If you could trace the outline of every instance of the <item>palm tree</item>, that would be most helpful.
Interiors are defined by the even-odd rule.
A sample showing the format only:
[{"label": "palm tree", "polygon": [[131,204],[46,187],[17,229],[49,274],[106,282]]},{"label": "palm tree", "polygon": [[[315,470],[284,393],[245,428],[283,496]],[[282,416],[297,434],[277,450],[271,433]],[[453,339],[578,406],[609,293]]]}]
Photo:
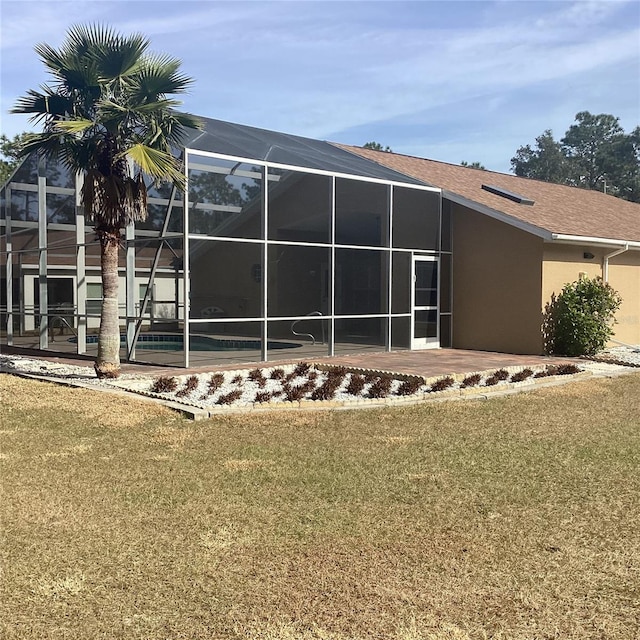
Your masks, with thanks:
[{"label": "palm tree", "polygon": [[149,53],[149,39],[139,34],[124,36],[107,27],[98,25],[86,26],[71,27],[62,46],[57,50],[46,44],[38,44],[35,49],[53,79],[52,84],[43,86],[40,91],[31,90],[16,102],[13,113],[33,114],[31,121],[43,124],[43,132],[33,136],[24,146],[23,155],[34,152],[61,161],[69,170],[84,174],[81,198],[85,211],[92,221],[101,247],[101,271],[103,295],[97,357],[95,367],[97,377],[118,377],[120,370],[120,334],[118,316],[118,256],[122,231],[129,223],[145,219],[147,214],[147,188],[145,178],[158,182],[170,181],[184,188],[184,176],[171,150],[177,148],[187,128],[201,128],[199,120],[192,115],[175,111],[180,102],[168,96],[185,92],[193,80],[180,72],[180,61],[169,56]]}]

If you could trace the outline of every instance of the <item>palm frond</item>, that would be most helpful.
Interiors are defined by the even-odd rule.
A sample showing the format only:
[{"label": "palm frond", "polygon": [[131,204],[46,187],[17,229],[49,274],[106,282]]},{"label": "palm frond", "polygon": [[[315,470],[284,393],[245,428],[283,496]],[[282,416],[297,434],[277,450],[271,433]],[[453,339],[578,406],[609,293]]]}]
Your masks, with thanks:
[{"label": "palm frond", "polygon": [[138,105],[130,109],[131,112],[145,116],[147,115],[152,117],[156,114],[162,113],[175,107],[180,106],[181,101],[168,98],[160,99],[155,101]]},{"label": "palm frond", "polygon": [[46,44],[37,44],[35,50],[57,82],[57,87],[60,92],[70,95],[75,91],[81,91],[89,87],[98,86],[99,77],[96,65],[87,51],[89,47],[88,43],[80,44],[76,42],[73,46],[66,42],[61,49],[57,50]]},{"label": "palm frond", "polygon": [[124,78],[138,72],[144,63],[144,54],[149,45],[149,40],[140,34],[135,34],[127,37],[120,36],[114,37],[96,47],[96,51],[92,55],[103,79],[108,81]]},{"label": "palm frond", "polygon": [[129,106],[109,99],[100,99],[96,104],[97,119],[102,120],[111,120],[123,117],[126,114],[130,112]]},{"label": "palm frond", "polygon": [[201,119],[194,115],[187,113],[173,110],[163,114],[158,125],[167,143],[171,147],[178,147],[184,139],[187,133],[187,129],[202,130],[204,125]]},{"label": "palm frond", "polygon": [[20,157],[25,157],[30,154],[35,153],[48,157],[56,157],[59,146],[59,136],[48,132],[42,133],[35,133],[31,134],[24,140],[20,150]]},{"label": "palm frond", "polygon": [[54,159],[59,162],[72,173],[86,170],[91,152],[84,148],[88,146],[85,140],[72,135],[53,130],[49,130],[42,133],[31,134],[24,142],[21,151],[21,157],[33,154],[48,158]]},{"label": "palm frond", "polygon": [[57,76],[59,72],[59,69],[64,68],[66,64],[65,59],[63,54],[46,43],[40,43],[35,45],[34,50],[41,59],[45,65],[52,74]]},{"label": "palm frond", "polygon": [[83,205],[87,214],[96,222],[96,226],[104,226],[114,228],[124,228],[128,223],[146,219],[147,213],[147,192],[145,182],[140,174],[134,178],[129,176],[115,175],[106,176],[97,170],[91,170],[86,173],[81,195]]},{"label": "palm frond", "polygon": [[54,116],[62,117],[67,113],[72,106],[71,101],[65,96],[60,95],[56,93],[49,87],[43,86],[43,93],[33,90],[28,90],[26,95],[19,98],[10,112],[20,114],[35,114],[32,121],[37,121],[43,118]]},{"label": "palm frond", "polygon": [[71,26],[68,30],[66,39],[63,45],[63,49],[66,54],[77,57],[84,57],[94,48],[96,44],[102,42],[112,36],[113,30],[108,26],[96,23],[92,24],[76,24]]},{"label": "palm frond", "polygon": [[74,173],[95,170],[97,163],[96,152],[98,145],[96,138],[98,134],[93,135],[89,130],[83,137],[67,136],[66,144],[62,145],[58,153],[58,158],[67,169]]},{"label": "palm frond", "polygon": [[132,146],[126,152],[126,157],[134,162],[139,167],[141,171],[154,179],[154,181],[167,181],[172,182],[180,186],[184,185],[184,176],[180,171],[179,165],[175,158],[167,151],[162,151],[152,147],[140,143]]},{"label": "palm frond", "polygon": [[[54,157],[71,171],[85,171],[87,177],[82,197],[89,214],[114,226],[144,217],[146,210],[146,192],[142,175],[157,181],[171,181],[183,187],[184,177],[172,152],[180,143],[187,128],[202,128],[199,120],[193,116],[175,111],[180,103],[172,96],[185,92],[193,80],[180,72],[180,61],[172,56],[148,53],[149,40],[140,34],[124,36],[105,26],[94,24],[72,26],[63,44],[57,48],[44,44],[37,45],[36,50],[51,77],[50,84],[39,91],[29,91],[17,101],[12,112],[29,114],[44,125],[44,133],[30,142],[28,148],[48,157]],[[128,161],[132,161],[140,170],[135,178],[129,174]]]},{"label": "palm frond", "polygon": [[100,79],[98,69],[94,66],[90,64],[74,64],[60,69],[58,73],[60,77],[60,87],[70,95],[84,94],[89,93],[94,96],[99,96],[101,92],[100,87]]},{"label": "palm frond", "polygon": [[138,77],[138,86],[133,95],[140,101],[148,100],[152,101],[161,96],[178,93],[185,93],[192,84],[194,80],[186,75],[179,72],[181,61],[173,57],[156,55],[147,57]]},{"label": "palm frond", "polygon": [[53,129],[64,133],[73,134],[78,134],[83,133],[88,129],[94,126],[95,123],[91,120],[78,118],[79,119],[62,120],[55,123]]},{"label": "palm frond", "polygon": [[204,123],[202,119],[196,115],[185,112],[172,111],[169,115],[176,123],[182,127],[194,129],[199,130],[203,130],[204,126]]}]

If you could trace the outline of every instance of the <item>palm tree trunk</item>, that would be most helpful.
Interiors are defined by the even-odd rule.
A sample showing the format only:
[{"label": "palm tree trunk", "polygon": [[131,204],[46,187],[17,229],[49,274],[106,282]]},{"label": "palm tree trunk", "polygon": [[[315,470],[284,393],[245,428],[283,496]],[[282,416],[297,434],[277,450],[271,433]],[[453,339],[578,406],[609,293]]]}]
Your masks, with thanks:
[{"label": "palm tree trunk", "polygon": [[101,248],[101,274],[103,295],[98,343],[98,353],[96,362],[94,366],[98,378],[117,378],[120,374],[120,335],[118,301],[118,260],[120,237],[120,229],[98,229],[97,233]]}]

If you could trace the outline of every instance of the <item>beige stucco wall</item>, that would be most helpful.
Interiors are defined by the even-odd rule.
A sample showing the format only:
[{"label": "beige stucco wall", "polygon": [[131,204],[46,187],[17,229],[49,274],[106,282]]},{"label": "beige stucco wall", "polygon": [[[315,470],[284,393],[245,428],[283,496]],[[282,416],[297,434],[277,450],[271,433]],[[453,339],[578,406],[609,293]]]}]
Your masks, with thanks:
[{"label": "beige stucco wall", "polygon": [[[544,306],[550,299],[553,293],[559,293],[565,284],[577,280],[582,272],[590,277],[603,276],[603,258],[607,253],[611,253],[614,249],[601,249],[587,246],[548,244],[544,249],[542,302]],[[616,316],[617,323],[614,328],[614,339],[629,344],[640,344],[640,251],[629,251],[609,260],[609,284],[622,295],[623,302]],[[594,259],[584,259],[584,252],[594,254]]]},{"label": "beige stucco wall", "polygon": [[453,220],[453,347],[460,348],[528,354],[537,354],[542,352],[541,325],[541,302],[543,244],[540,238],[456,204],[452,206]]}]

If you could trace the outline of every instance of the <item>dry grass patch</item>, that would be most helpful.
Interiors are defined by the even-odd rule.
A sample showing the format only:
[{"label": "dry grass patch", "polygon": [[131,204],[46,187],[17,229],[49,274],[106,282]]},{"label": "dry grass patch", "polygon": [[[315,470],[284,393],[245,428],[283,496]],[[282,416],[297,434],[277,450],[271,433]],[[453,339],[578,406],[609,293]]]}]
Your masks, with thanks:
[{"label": "dry grass patch", "polygon": [[83,590],[85,579],[83,575],[72,575],[51,580],[43,577],[34,580],[33,587],[34,592],[49,598],[62,598],[79,594]]},{"label": "dry grass patch", "polygon": [[412,437],[401,435],[382,435],[374,437],[374,440],[385,444],[394,445],[402,445],[411,443],[413,439]]},{"label": "dry grass patch", "polygon": [[[163,409],[115,396],[11,378],[11,393],[2,392],[2,468],[3,582],[0,595],[0,635],[4,638],[78,638],[344,640],[596,639],[629,640],[640,626],[640,373],[610,380],[593,380],[486,401],[453,402],[380,410],[232,415],[192,424]],[[29,400],[52,393],[58,398],[34,403]],[[123,414],[115,429],[105,416]],[[139,416],[121,429],[128,412]]]},{"label": "dry grass patch", "polygon": [[273,463],[270,461],[251,459],[231,459],[224,462],[225,469],[232,471],[244,471],[268,468]]},{"label": "dry grass patch", "polygon": [[41,411],[48,414],[53,411],[63,413],[68,410],[99,426],[111,428],[127,428],[136,427],[148,422],[151,417],[168,416],[173,412],[157,403],[143,402],[118,394],[101,393],[98,397],[102,399],[96,403],[96,392],[88,389],[70,388],[52,383],[39,383],[37,394],[29,385],[24,385],[24,379],[14,376],[0,373],[0,397],[2,397],[3,410],[8,413],[27,409],[31,412]]},{"label": "dry grass patch", "polygon": [[[153,430],[150,435],[150,439],[155,443],[168,446],[171,449],[176,450],[183,449],[185,445],[192,440],[193,432],[185,427],[185,425],[161,424]],[[156,456],[155,459],[163,459],[160,457]]]}]

